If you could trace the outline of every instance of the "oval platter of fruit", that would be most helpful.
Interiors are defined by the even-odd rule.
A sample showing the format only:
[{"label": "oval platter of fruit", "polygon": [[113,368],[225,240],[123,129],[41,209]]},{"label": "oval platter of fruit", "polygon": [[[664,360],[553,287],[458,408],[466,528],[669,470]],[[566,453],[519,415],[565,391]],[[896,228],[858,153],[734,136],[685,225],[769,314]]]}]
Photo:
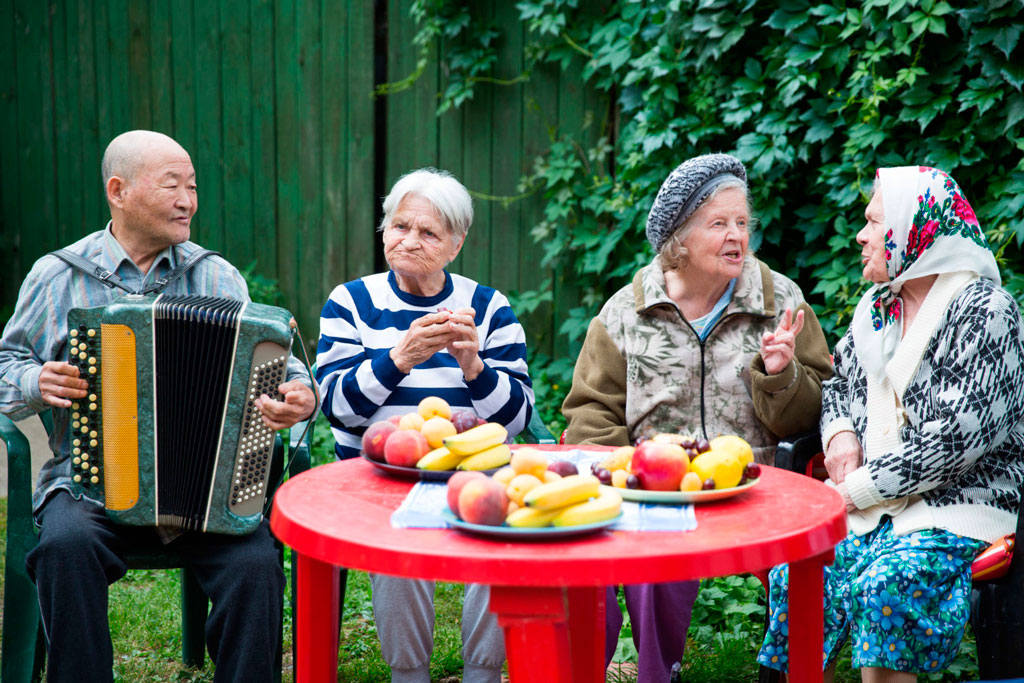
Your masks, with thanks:
[{"label": "oval platter of fruit", "polygon": [[606,488],[618,491],[623,499],[639,502],[678,504],[710,502],[733,497],[757,485],[760,474],[760,466],[754,462],[752,449],[746,441],[735,435],[720,436],[712,440],[662,433],[642,442],[635,447],[625,446],[612,451],[604,460],[593,464],[591,470]]},{"label": "oval platter of fruit", "polygon": [[455,410],[443,399],[431,396],[422,400],[415,411],[371,424],[363,434],[361,456],[382,471],[405,478],[425,480],[446,480],[458,471],[477,471],[492,473],[511,461],[511,449],[506,443],[507,431],[502,425],[481,421],[471,410]]},{"label": "oval platter of fruit", "polygon": [[478,471],[458,472],[448,480],[447,497],[448,508],[441,513],[449,526],[473,534],[509,540],[552,540],[594,532],[614,525],[621,516],[622,497],[617,490],[602,486],[595,475],[578,473],[574,464],[566,461],[550,461],[542,451],[528,447],[520,447],[513,453],[510,463],[490,476]]}]

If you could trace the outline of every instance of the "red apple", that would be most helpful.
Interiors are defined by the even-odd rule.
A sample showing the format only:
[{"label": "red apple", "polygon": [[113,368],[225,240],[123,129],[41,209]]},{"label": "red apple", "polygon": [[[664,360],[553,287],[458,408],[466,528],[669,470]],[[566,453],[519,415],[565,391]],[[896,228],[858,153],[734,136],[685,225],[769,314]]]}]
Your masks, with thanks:
[{"label": "red apple", "polygon": [[363,434],[362,441],[362,450],[368,457],[381,462],[385,461],[384,452],[384,448],[386,443],[389,438],[397,429],[395,425],[388,421],[378,421],[370,425]]},{"label": "red apple", "polygon": [[689,460],[682,448],[678,445],[647,440],[640,444],[632,456],[631,469],[639,480],[641,488],[646,490],[665,491],[678,491],[683,477],[688,470]]},{"label": "red apple", "polygon": [[427,440],[420,431],[411,430],[397,430],[388,437],[384,447],[384,454],[386,462],[393,465],[407,467],[415,467],[417,462],[430,450]]}]

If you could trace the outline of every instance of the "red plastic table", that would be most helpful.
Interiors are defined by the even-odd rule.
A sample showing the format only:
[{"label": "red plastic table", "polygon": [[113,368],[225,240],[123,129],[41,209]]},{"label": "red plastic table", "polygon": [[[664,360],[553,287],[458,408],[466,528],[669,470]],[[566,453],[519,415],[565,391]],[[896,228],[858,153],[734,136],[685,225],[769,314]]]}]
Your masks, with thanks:
[{"label": "red plastic table", "polygon": [[[596,682],[604,680],[604,587],[609,585],[687,580],[750,572],[790,562],[790,585],[800,587],[790,593],[790,662],[791,681],[822,681],[823,565],[832,563],[834,547],[846,534],[845,509],[839,494],[812,478],[764,466],[759,485],[733,499],[696,506],[697,529],[689,532],[602,532],[562,542],[502,542],[475,537],[455,530],[391,528],[390,518],[414,483],[388,476],[360,458],[313,468],[287,481],[276,493],[271,519],[271,531],[297,554],[296,682],[336,681],[338,642],[338,566],[404,577],[491,585],[491,608],[503,628],[512,683]],[[543,450],[556,451],[574,446],[542,446]]]}]

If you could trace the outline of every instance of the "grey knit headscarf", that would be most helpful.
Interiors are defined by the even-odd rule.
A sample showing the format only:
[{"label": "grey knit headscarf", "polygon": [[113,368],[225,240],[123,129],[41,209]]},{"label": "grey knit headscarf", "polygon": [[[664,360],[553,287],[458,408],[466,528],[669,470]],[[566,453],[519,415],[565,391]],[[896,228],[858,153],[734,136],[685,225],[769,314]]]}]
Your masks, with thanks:
[{"label": "grey knit headscarf", "polygon": [[663,183],[656,197],[647,219],[646,235],[657,253],[676,230],[691,216],[719,185],[728,180],[737,178],[745,183],[747,178],[744,166],[737,158],[727,154],[716,153],[691,158],[678,166]]}]

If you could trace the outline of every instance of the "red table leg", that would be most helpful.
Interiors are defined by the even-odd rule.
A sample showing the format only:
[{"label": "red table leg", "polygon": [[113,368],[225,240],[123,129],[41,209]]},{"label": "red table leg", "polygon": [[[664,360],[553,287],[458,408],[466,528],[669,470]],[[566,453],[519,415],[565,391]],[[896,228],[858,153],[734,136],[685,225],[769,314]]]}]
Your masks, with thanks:
[{"label": "red table leg", "polygon": [[834,560],[833,550],[802,561],[790,563],[789,572],[789,663],[790,681],[820,683],[823,679],[823,567]]},{"label": "red table leg", "polygon": [[509,676],[512,683],[573,683],[567,626],[568,616],[567,603],[564,589],[531,587],[491,586],[490,609],[497,614],[498,624],[504,629],[506,650],[509,666]]},{"label": "red table leg", "polygon": [[295,679],[297,683],[335,682],[337,678],[338,654],[338,606],[339,578],[338,569],[332,565],[297,553],[293,553],[297,571],[297,603],[294,618],[294,635],[296,646]]},{"label": "red table leg", "polygon": [[604,587],[575,587],[567,589],[569,616],[569,636],[573,677],[573,683],[602,683],[605,679],[605,605],[606,591]]}]

